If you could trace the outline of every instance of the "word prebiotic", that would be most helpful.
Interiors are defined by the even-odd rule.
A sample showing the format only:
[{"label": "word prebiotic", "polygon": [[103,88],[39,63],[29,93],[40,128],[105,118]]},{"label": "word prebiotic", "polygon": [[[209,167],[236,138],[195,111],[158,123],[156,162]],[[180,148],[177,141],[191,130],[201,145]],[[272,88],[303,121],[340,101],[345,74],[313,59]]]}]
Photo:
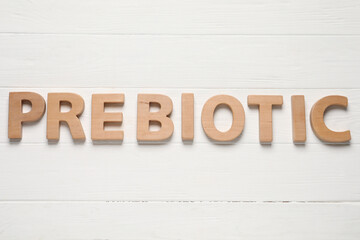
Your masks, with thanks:
[{"label": "word prebiotic", "polygon": [[[239,137],[243,130],[245,122],[245,113],[241,102],[233,96],[227,95],[216,95],[207,100],[202,109],[201,116],[201,121],[204,132],[210,139],[220,142],[229,142]],[[167,96],[159,94],[138,94],[137,103],[137,141],[142,142],[159,142],[170,138],[174,130],[174,126],[170,116],[173,109],[172,100]],[[83,98],[75,93],[49,93],[47,99],[47,140],[58,140],[60,136],[60,123],[63,122],[67,124],[73,139],[85,140],[85,134],[79,118],[83,111],[85,106]],[[22,123],[27,122],[34,122],[42,118],[45,112],[46,104],[42,96],[34,92],[9,92],[9,99],[8,138],[13,139],[22,139]],[[125,100],[124,94],[92,94],[91,137],[94,141],[108,140],[113,141],[122,141],[124,137],[124,132],[120,130],[116,131],[108,131],[104,130],[105,123],[114,123],[121,124],[123,120],[123,114],[119,112],[104,112],[106,103],[124,104]],[[349,142],[351,138],[350,131],[336,132],[329,129],[324,122],[324,113],[329,106],[340,106],[346,108],[349,100],[344,96],[332,95],[319,99],[313,106],[310,113],[310,120],[313,132],[322,141],[333,143]],[[259,138],[261,143],[271,143],[273,138],[272,127],[272,107],[283,105],[283,97],[279,95],[249,95],[247,99],[247,105],[258,107],[259,115]],[[291,97],[293,139],[294,143],[304,143],[306,139],[305,100],[303,95],[295,95]],[[194,137],[194,93],[182,93],[181,104],[182,140],[187,141],[192,141]],[[225,105],[231,110],[233,118],[232,125],[228,131],[223,132],[218,130],[214,123],[214,112],[220,105]],[[25,102],[29,102],[32,106],[30,112],[24,113],[22,109]],[[65,103],[70,104],[71,108],[69,112],[61,112],[61,105]],[[158,131],[150,131],[150,126],[153,122],[161,126]],[[159,111],[155,112],[150,111],[150,104],[156,104],[160,106]]]}]

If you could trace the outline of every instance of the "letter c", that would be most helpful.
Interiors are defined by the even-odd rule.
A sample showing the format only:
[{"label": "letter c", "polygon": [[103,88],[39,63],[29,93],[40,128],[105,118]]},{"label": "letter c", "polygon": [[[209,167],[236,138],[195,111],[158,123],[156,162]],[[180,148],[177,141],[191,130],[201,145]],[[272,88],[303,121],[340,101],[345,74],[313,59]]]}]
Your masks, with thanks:
[{"label": "letter c", "polygon": [[327,108],[331,106],[340,106],[346,108],[348,104],[348,100],[347,97],[335,95],[327,96],[321,99],[314,104],[311,110],[310,116],[310,120],[312,128],[316,136],[321,140],[326,142],[335,143],[349,142],[351,138],[351,135],[349,130],[341,132],[336,132],[329,129],[326,125],[324,121],[324,114]]}]

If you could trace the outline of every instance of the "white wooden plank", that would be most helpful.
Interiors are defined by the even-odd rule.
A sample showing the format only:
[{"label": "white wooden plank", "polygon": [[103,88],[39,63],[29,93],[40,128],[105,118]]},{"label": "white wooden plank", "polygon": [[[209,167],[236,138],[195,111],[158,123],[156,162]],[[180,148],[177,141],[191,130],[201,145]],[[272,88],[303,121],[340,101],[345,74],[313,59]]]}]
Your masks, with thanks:
[{"label": "white wooden plank", "polygon": [[360,34],[360,6],[357,0],[319,0],[315,2],[311,0],[291,1],[274,0],[270,2],[266,0],[249,1],[219,0],[185,0],[181,1],[169,0],[154,0],[150,2],[146,0],[127,1],[111,0],[104,1],[100,0],[65,0],[59,1],[37,0],[27,1],[23,0],[1,1],[0,14],[1,18],[0,25],[0,32],[76,33],[119,34]]},{"label": "white wooden plank", "polygon": [[[355,0],[256,1],[210,0],[157,0],[149,1],[99,0],[59,1],[37,0],[0,1],[0,232],[0,239],[274,239],[360,239],[360,147],[360,45],[360,4]],[[60,143],[55,144],[46,142],[46,116],[38,123],[24,126],[24,139],[20,142],[10,142],[7,138],[8,92],[25,90],[39,92],[46,98],[47,92],[76,92],[85,98],[86,107],[81,120],[88,139],[83,143],[73,142],[66,127],[62,127]],[[207,99],[215,94],[228,94],[237,97],[243,103],[246,114],[245,129],[239,141],[229,145],[219,145],[209,141],[203,133],[200,122],[201,107]],[[149,92],[165,94],[171,97],[174,103],[173,119],[175,126],[174,136],[168,143],[157,145],[139,145],[136,141],[136,94]],[[125,141],[121,144],[95,145],[90,139],[90,105],[91,93],[125,92],[124,121]],[[351,129],[352,141],[346,145],[325,145],[313,135],[309,122],[309,112],[312,104],[322,96],[338,94],[349,97],[348,110],[334,109],[326,113],[326,123],[334,130]],[[247,107],[246,98],[248,94],[279,94],[284,96],[284,107],[274,110],[274,144],[261,146],[258,141],[258,111]],[[308,138],[307,144],[299,146],[292,144],[290,97],[294,94],[305,94]],[[180,97],[182,92],[195,92],[195,139],[193,144],[183,144],[180,137]],[[222,109],[217,113],[217,125],[221,130],[229,126],[230,113]]]},{"label": "white wooden plank", "polygon": [[[274,144],[285,143],[292,143],[292,126],[291,103],[291,95],[301,94],[305,95],[306,104],[307,136],[307,144],[323,144],[313,133],[310,125],[309,116],[312,105],[321,98],[328,95],[342,95],[348,97],[349,101],[349,105],[346,111],[340,108],[329,111],[325,114],[325,121],[329,128],[338,131],[350,130],[352,137],[351,144],[360,144],[360,90],[338,89],[260,89],[174,89],[115,88],[110,89],[75,88],[66,89],[56,88],[2,88],[0,91],[0,114],[0,143],[8,143],[7,131],[8,117],[8,100],[9,92],[14,91],[33,91],[39,93],[46,99],[49,92],[72,92],[81,95],[85,101],[85,111],[81,117],[81,121],[87,138],[85,144],[92,144],[91,135],[91,97],[93,93],[125,93],[125,103],[123,107],[113,108],[109,110],[114,111],[123,112],[124,116],[124,121],[122,126],[117,129],[122,129],[125,135],[123,144],[132,144],[137,143],[136,136],[137,106],[137,94],[142,93],[153,93],[164,94],[168,96],[172,99],[174,108],[171,117],[175,127],[173,136],[170,140],[169,144],[182,143],[181,136],[181,93],[186,92],[192,92],[195,96],[195,132],[194,145],[201,143],[211,144],[204,132],[201,125],[201,113],[204,103],[211,97],[220,94],[227,94],[238,98],[241,102],[245,111],[245,127],[243,132],[239,139],[232,143],[239,144],[259,144],[259,115],[257,109],[250,109],[247,105],[247,96],[253,94],[283,95],[284,101],[282,108],[275,108],[273,111],[273,128]],[[46,134],[46,113],[39,123],[28,125],[24,124],[22,143],[47,143]],[[215,122],[218,128],[225,131],[230,127],[232,120],[232,116],[230,111],[226,109],[219,109],[215,116]],[[61,126],[61,134],[59,144],[68,143],[73,143],[68,126]]]},{"label": "white wooden plank", "polygon": [[140,200],[211,200],[234,201],[360,201],[360,163],[359,158],[360,150],[357,145],[333,146],[314,144],[301,147],[290,144],[281,144],[269,146],[262,146],[258,144],[219,145],[209,144],[188,145],[176,144],[158,145],[152,146],[132,144],[124,145],[71,145],[67,144],[49,145],[33,145],[1,144],[0,175],[0,200]]},{"label": "white wooden plank", "polygon": [[162,87],[187,88],[360,88],[358,77],[360,73],[360,37],[354,36],[210,36],[121,36],[67,35],[13,35],[0,35],[0,86],[25,87],[147,87],[158,88]]},{"label": "white wooden plank", "polygon": [[287,204],[237,203],[159,203],[98,202],[92,203],[86,202],[22,203],[0,203],[0,237],[7,240],[34,239],[185,239],[223,239],[276,240],[280,239],[293,240],[311,239],[316,240],[357,240],[360,235],[360,207],[359,203],[343,204]]}]

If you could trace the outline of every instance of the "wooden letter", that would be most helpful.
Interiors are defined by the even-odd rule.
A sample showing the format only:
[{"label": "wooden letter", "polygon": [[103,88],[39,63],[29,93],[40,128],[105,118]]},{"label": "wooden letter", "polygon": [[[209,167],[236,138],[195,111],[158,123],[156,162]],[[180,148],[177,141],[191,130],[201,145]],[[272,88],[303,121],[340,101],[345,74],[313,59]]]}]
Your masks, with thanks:
[{"label": "wooden letter", "polygon": [[[137,124],[137,141],[162,141],[167,139],[171,137],[173,133],[174,127],[173,123],[169,116],[171,114],[173,106],[172,102],[170,98],[164,95],[156,94],[138,94]],[[157,123],[161,126],[159,131],[150,131],[149,127],[151,122]],[[160,104],[160,110],[157,112],[150,112],[150,103]]]},{"label": "wooden letter", "polygon": [[304,143],[306,140],[306,130],[305,109],[305,100],[303,95],[294,95],[291,97],[292,107],[292,122],[293,138],[293,142],[298,143]]},{"label": "wooden letter", "polygon": [[192,141],[194,137],[194,94],[192,93],[183,93],[182,96],[182,140],[185,141]]},{"label": "wooden letter", "polygon": [[[9,105],[8,128],[8,137],[11,139],[22,139],[22,122],[33,122],[41,119],[45,111],[45,102],[42,96],[36,93],[32,92],[9,92]],[[25,101],[31,102],[31,111],[23,114],[22,108]]]},{"label": "wooden letter", "polygon": [[[73,139],[81,140],[85,140],[85,135],[80,121],[78,117],[81,115],[84,109],[84,101],[81,96],[73,93],[48,93],[48,103],[47,126],[47,139],[52,140],[58,140],[60,133],[60,122],[66,122],[69,128]],[[61,112],[61,103],[70,103],[71,106],[71,110],[67,112]]]},{"label": "wooden letter", "polygon": [[[227,95],[219,95],[212,97],[207,101],[203,107],[202,111],[201,120],[203,129],[207,136],[211,139],[221,142],[226,142],[231,141],[237,138],[241,134],[244,127],[245,119],[245,115],[243,107],[241,103],[235,98],[231,96]],[[221,105],[225,105],[229,107],[232,112],[233,120],[231,128],[227,132],[222,132],[217,129],[214,123],[214,113],[216,108]]]},{"label": "wooden letter", "polygon": [[312,128],[316,136],[321,140],[327,142],[334,143],[338,143],[347,142],[351,140],[351,135],[349,130],[342,132],[336,132],[331,130],[326,127],[324,120],[324,114],[326,109],[331,106],[340,106],[346,108],[348,104],[348,100],[347,97],[334,95],[332,96],[327,96],[321,99],[314,104],[311,110],[310,116],[310,120]]},{"label": "wooden letter", "polygon": [[123,131],[104,131],[104,123],[122,123],[123,119],[123,114],[119,112],[120,113],[110,113],[104,112],[105,108],[105,103],[122,104],[124,103],[124,94],[92,94],[92,115],[91,134],[91,138],[96,141],[101,140],[123,140],[124,135]]},{"label": "wooden letter", "polygon": [[272,129],[272,106],[275,105],[281,106],[283,103],[283,98],[282,96],[274,95],[249,95],[248,98],[248,105],[251,106],[258,106],[259,110],[259,134],[260,142],[263,143],[271,143],[273,138]]}]

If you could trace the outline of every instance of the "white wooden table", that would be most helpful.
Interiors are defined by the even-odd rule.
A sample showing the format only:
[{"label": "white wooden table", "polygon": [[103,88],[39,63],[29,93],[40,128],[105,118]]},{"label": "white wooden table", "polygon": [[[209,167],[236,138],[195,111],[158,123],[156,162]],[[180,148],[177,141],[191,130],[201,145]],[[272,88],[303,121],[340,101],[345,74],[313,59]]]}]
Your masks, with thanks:
[{"label": "white wooden table", "polygon": [[[236,239],[270,239],[359,240],[360,234],[360,2],[356,0],[271,0],[132,0],[0,0],[0,239],[13,240],[28,239]],[[25,90],[40,93],[45,99],[48,92],[72,92],[80,94],[85,100],[85,110],[81,118],[87,139],[84,143],[74,143],[67,128],[62,125],[60,143],[50,145],[46,139],[46,116],[38,123],[24,126],[22,142],[10,142],[7,136],[8,92]],[[217,94],[228,94],[240,99],[246,114],[245,130],[238,142],[228,145],[214,144],[207,139],[201,127],[200,116],[202,106],[208,98]],[[159,145],[139,145],[136,140],[136,97],[137,93],[162,93],[172,98],[174,105],[172,117],[175,127],[174,135],[168,143]],[[120,145],[94,145],[90,138],[91,93],[125,93],[125,105],[120,109],[124,114],[124,142]],[[334,130],[351,130],[352,140],[350,144],[333,146],[322,143],[313,134],[308,120],[311,106],[321,97],[335,94],[348,96],[349,109],[333,109],[326,114],[326,123]],[[261,145],[258,140],[258,111],[247,107],[246,97],[250,94],[279,94],[284,96],[284,106],[273,110],[274,141],[271,146]],[[292,143],[291,126],[291,96],[295,94],[306,95],[307,139],[306,145],[297,146]],[[195,93],[195,138],[193,144],[184,144],[181,140],[181,95],[184,91]],[[220,108],[215,117],[218,128],[225,130],[231,125],[231,112]]]}]

